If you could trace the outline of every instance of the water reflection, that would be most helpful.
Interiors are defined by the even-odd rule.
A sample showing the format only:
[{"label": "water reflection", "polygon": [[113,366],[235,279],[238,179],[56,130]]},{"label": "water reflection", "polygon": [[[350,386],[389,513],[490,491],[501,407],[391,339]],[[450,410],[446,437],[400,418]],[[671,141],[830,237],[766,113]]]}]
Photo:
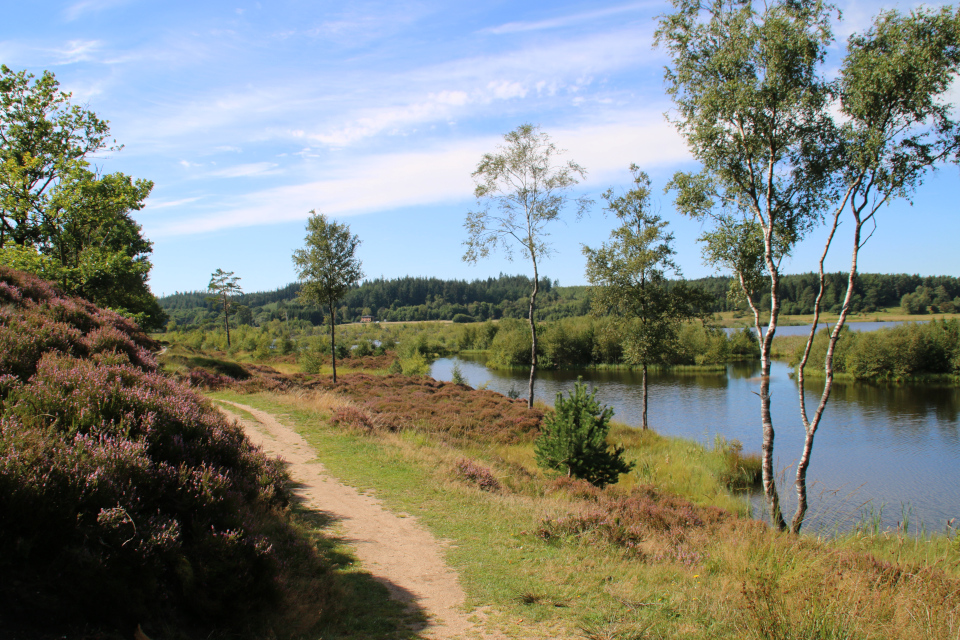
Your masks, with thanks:
[{"label": "water reflection", "polygon": [[[928,528],[941,529],[947,519],[960,516],[960,407],[960,390],[954,387],[837,382],[817,437],[809,474],[811,503],[806,529],[811,531],[849,528],[864,510],[883,511],[882,524],[895,528],[908,508],[913,523],[924,522]],[[717,434],[743,442],[746,451],[759,452],[761,443],[759,416],[759,362],[730,364],[725,372],[651,372],[649,379],[649,422],[661,433],[688,437],[710,445]],[[552,406],[557,392],[569,392],[578,376],[598,389],[598,399],[614,408],[617,420],[637,426],[641,416],[641,373],[633,371],[589,370],[538,373],[536,397]],[[802,450],[803,431],[798,412],[798,388],[786,363],[774,362],[771,369],[772,412],[776,431],[777,468],[786,512],[791,512],[795,503],[792,493],[793,468]],[[490,371],[481,361],[459,360],[460,370],[470,386],[485,386],[500,393],[526,396],[528,371]],[[439,380],[450,380],[455,359],[436,360],[430,375]],[[819,400],[822,381],[809,381],[806,396],[811,413]],[[762,502],[755,498],[755,515],[763,516]]]}]

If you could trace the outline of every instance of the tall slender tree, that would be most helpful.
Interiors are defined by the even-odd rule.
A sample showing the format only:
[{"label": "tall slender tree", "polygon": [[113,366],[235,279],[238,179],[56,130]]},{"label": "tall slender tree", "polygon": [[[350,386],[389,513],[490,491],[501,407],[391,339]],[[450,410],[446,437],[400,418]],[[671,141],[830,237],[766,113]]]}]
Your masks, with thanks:
[{"label": "tall slender tree", "polygon": [[[677,190],[676,206],[682,212],[713,223],[713,236],[705,236],[709,251],[726,254],[751,270],[737,276],[741,281],[758,282],[757,272],[767,275],[771,304],[767,326],[762,328],[760,311],[747,290],[761,347],[762,480],[771,520],[779,528],[786,528],[773,468],[774,428],[770,405],[771,348],[779,317],[781,262],[798,240],[817,225],[834,194],[831,172],[830,141],[836,137],[829,111],[831,84],[819,72],[832,39],[829,10],[821,1],[777,0],[767,3],[762,12],[755,11],[750,0],[673,0],[675,12],[662,18],[656,37],[666,47],[672,61],[666,72],[667,89],[677,107],[674,123],[703,167],[699,173],[677,173],[669,186]],[[737,235],[745,225],[752,231],[745,251]]]},{"label": "tall slender tree", "polygon": [[208,287],[208,291],[213,294],[212,298],[222,305],[228,349],[231,345],[229,318],[231,303],[231,297],[242,293],[242,289],[238,283],[240,278],[234,275],[233,271],[227,272],[219,268],[212,274]]},{"label": "tall slender tree", "polygon": [[[760,401],[763,430],[763,486],[773,525],[787,530],[773,473],[774,430],[770,409],[770,353],[780,311],[780,263],[812,229],[827,224],[827,237],[819,263],[819,288],[810,336],[800,369],[800,412],[806,437],[795,480],[798,505],[789,529],[798,533],[807,510],[806,477],[815,435],[830,394],[833,378],[833,352],[852,302],[859,252],[870,236],[880,205],[913,192],[929,169],[946,160],[956,160],[960,131],[944,98],[960,67],[960,27],[955,9],[921,10],[904,17],[895,12],[882,13],[868,33],[851,36],[838,80],[826,77],[825,50],[832,41],[832,7],[817,0],[776,0],[765,3],[762,11],[755,10],[750,0],[673,0],[675,12],[662,18],[656,39],[668,49],[672,63],[666,72],[667,87],[677,107],[676,126],[703,167],[699,173],[677,173],[671,182],[679,211],[713,224],[703,236],[706,257],[732,270],[753,313],[761,351]],[[833,329],[823,365],[828,379],[814,414],[807,414],[802,369],[807,362],[826,286],[823,266],[844,214],[852,221],[852,259],[840,315]],[[764,328],[757,298],[769,292],[769,317]]]},{"label": "tall slender tree", "polygon": [[294,252],[293,261],[302,285],[298,296],[305,303],[329,306],[330,332],[333,382],[336,383],[336,364],[335,331],[337,303],[351,287],[356,285],[363,276],[360,260],[356,256],[356,249],[361,244],[357,235],[351,235],[348,225],[329,220],[324,214],[311,211],[307,224],[307,234],[305,238],[305,247]]},{"label": "tall slender tree", "polygon": [[[563,153],[537,125],[525,124],[504,135],[505,142],[495,153],[485,154],[472,175],[476,183],[475,195],[482,208],[468,213],[464,225],[468,233],[464,260],[473,263],[499,248],[512,260],[514,247],[519,248],[521,255],[531,261],[533,285],[529,301],[528,314],[532,340],[528,406],[532,408],[537,364],[537,335],[535,321],[536,300],[539,287],[539,262],[551,252],[546,228],[550,223],[559,219],[562,212],[571,201],[570,191],[586,174],[585,169],[573,161],[558,163],[557,156]],[[582,197],[573,200],[578,219],[592,202]]]},{"label": "tall slender tree", "polygon": [[706,296],[682,282],[668,284],[668,274],[680,278],[682,273],[674,260],[673,234],[666,231],[668,223],[652,211],[649,177],[635,165],[631,165],[635,187],[615,198],[612,188],[603,194],[607,210],[614,213],[621,224],[611,232],[611,240],[598,249],[582,247],[587,260],[586,276],[593,287],[592,310],[596,315],[611,316],[626,339],[625,359],[642,368],[642,429],[648,429],[648,365],[661,363],[675,350],[678,332],[682,322],[702,315],[712,302]]},{"label": "tall slender tree", "polygon": [[[894,198],[908,198],[920,185],[925,175],[947,161],[957,161],[960,148],[960,125],[951,115],[955,107],[947,99],[947,93],[960,72],[960,13],[950,6],[934,10],[918,10],[906,15],[893,11],[881,13],[865,33],[851,35],[837,88],[843,119],[838,125],[839,139],[834,153],[839,162],[836,172],[842,195],[827,223],[829,231],[819,263],[819,292],[815,301],[814,318],[798,371],[800,414],[806,436],[796,473],[797,507],[791,522],[791,531],[800,531],[808,506],[806,477],[816,434],[831,393],[834,376],[833,363],[835,348],[850,309],[856,282],[859,252],[876,229],[876,213]],[[842,217],[850,223],[851,260],[840,314],[831,332],[823,364],[826,380],[821,396],[811,415],[806,407],[804,371],[811,351],[826,286],[824,264]]]}]

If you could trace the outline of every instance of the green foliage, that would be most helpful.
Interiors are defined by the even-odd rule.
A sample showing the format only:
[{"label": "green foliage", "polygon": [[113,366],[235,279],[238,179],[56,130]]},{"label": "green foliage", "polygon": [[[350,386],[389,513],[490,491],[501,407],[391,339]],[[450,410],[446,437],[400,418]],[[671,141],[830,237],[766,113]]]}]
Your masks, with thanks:
[{"label": "green foliage", "polygon": [[301,285],[299,297],[302,301],[319,305],[327,304],[330,310],[330,333],[333,350],[333,380],[336,381],[336,358],[339,354],[333,346],[336,320],[336,305],[345,293],[363,277],[360,260],[355,255],[361,240],[355,235],[351,235],[347,225],[328,220],[324,214],[312,211],[308,221],[305,248],[296,250],[293,255],[293,260]]},{"label": "green foliage", "polygon": [[680,269],[674,261],[673,234],[666,232],[667,222],[651,212],[650,179],[635,165],[631,165],[635,187],[615,198],[611,189],[604,194],[608,210],[616,215],[622,225],[611,232],[611,240],[598,249],[582,248],[587,260],[587,279],[596,287],[592,302],[594,314],[619,320],[619,328],[625,337],[625,358],[628,363],[641,366],[666,363],[676,350],[677,334],[684,322],[704,315],[713,304],[709,297],[680,281],[668,285],[667,272],[680,276]]},{"label": "green foliage", "polygon": [[238,282],[240,277],[234,276],[234,272],[226,272],[219,268],[212,274],[208,287],[208,291],[213,294],[212,298],[221,305],[223,313],[224,325],[226,333],[228,348],[230,345],[230,334],[229,319],[231,303],[231,298],[243,292]]},{"label": "green foliage", "polygon": [[[572,161],[558,164],[555,157],[563,153],[538,126],[525,124],[504,135],[505,144],[500,146],[497,153],[485,154],[472,175],[476,183],[475,195],[482,208],[468,214],[464,225],[468,233],[464,260],[474,262],[489,255],[495,249],[502,249],[510,258],[515,249],[519,249],[522,257],[532,260],[536,279],[536,262],[550,251],[545,232],[546,225],[558,219],[569,199],[568,192],[586,175],[584,168]],[[579,216],[584,212],[590,201],[581,198],[576,201]]]},{"label": "green foliage", "polygon": [[490,346],[490,364],[495,367],[505,368],[531,366],[531,356],[532,342],[529,330],[521,320],[505,319],[500,321],[498,330]]},{"label": "green foliage", "polygon": [[459,385],[465,385],[466,381],[463,375],[462,371],[460,367],[459,361],[456,361],[452,369],[452,383]]},{"label": "green foliage", "polygon": [[708,365],[722,364],[730,361],[730,342],[723,330],[716,327],[708,327],[700,323],[688,323],[683,325],[678,337],[678,347],[676,353],[672,357],[672,364],[685,364]]},{"label": "green foliage", "polygon": [[[825,55],[833,40],[831,24],[834,7],[816,0],[775,0],[756,10],[751,2],[673,0],[675,12],[662,17],[656,37],[672,58],[665,77],[678,114],[675,123],[702,167],[700,173],[678,173],[671,183],[679,211],[713,225],[702,237],[707,259],[719,266],[732,269],[758,326],[761,307],[769,308],[770,331],[763,334],[760,400],[764,434],[764,488],[772,520],[779,529],[787,527],[780,511],[773,469],[773,426],[769,418],[769,366],[773,335],[783,306],[779,286],[781,262],[804,236],[825,223],[829,231],[819,263],[817,293],[824,294],[824,264],[843,215],[851,225],[852,262],[849,283],[833,308],[815,296],[814,313],[826,309],[839,311],[838,327],[842,327],[851,308],[858,255],[880,208],[892,199],[910,196],[930,168],[958,157],[960,124],[954,121],[948,91],[960,68],[960,21],[953,7],[915,11],[906,17],[895,11],[881,13],[865,33],[850,36],[838,79],[828,77]],[[798,507],[791,529],[798,532],[806,509],[806,470],[822,411],[808,419],[801,375],[800,412],[807,436],[797,473]],[[829,401],[833,350],[825,349],[823,364],[827,377],[820,406]],[[925,300],[904,296],[904,307],[925,313]]]},{"label": "green foliage", "polygon": [[353,349],[353,355],[357,357],[362,357],[371,355],[373,352],[373,346],[369,341],[365,340],[360,340],[357,344]]},{"label": "green foliage", "polygon": [[747,360],[755,360],[760,358],[760,348],[756,334],[752,329],[746,327],[732,334],[729,338],[729,352],[732,358]]},{"label": "green foliage", "polygon": [[[557,165],[555,158],[562,153],[537,126],[525,124],[504,135],[505,144],[494,154],[485,154],[472,176],[476,182],[475,195],[482,209],[468,214],[464,225],[468,233],[464,261],[474,262],[489,255],[492,250],[502,249],[510,260],[517,247],[523,257],[530,260],[533,273],[528,316],[531,338],[531,363],[528,406],[533,408],[535,373],[538,355],[535,316],[539,277],[538,262],[551,253],[546,226],[558,219],[569,200],[569,192],[585,175],[585,169],[572,161]],[[584,196],[576,200],[578,218],[591,203]]]},{"label": "green foliage", "polygon": [[118,173],[102,176],[90,170],[87,156],[102,150],[118,150],[106,144],[109,126],[92,112],[70,104],[70,93],[61,92],[53,74],[46,72],[38,79],[25,72],[15,73],[5,66],[0,67],[0,231],[0,263],[57,282],[62,290],[128,315],[149,330],[161,328],[165,321],[164,314],[146,284],[151,266],[148,259],[153,244],[141,237],[141,228],[129,214],[141,209],[154,184]]},{"label": "green foliage", "polygon": [[420,351],[414,350],[411,354],[400,359],[401,369],[403,374],[409,376],[424,376],[429,373],[430,367],[426,359]]},{"label": "green foliage", "polygon": [[472,323],[476,321],[474,317],[464,314],[459,314],[453,315],[452,322],[457,323]]},{"label": "green foliage", "polygon": [[596,390],[588,394],[582,379],[578,379],[573,391],[568,399],[564,399],[562,393],[557,394],[554,413],[546,415],[541,427],[541,432],[535,443],[535,453],[537,464],[544,468],[558,470],[570,476],[586,480],[596,486],[601,487],[618,482],[620,474],[628,473],[634,465],[623,460],[624,446],[608,447],[606,440],[613,412],[610,407],[601,407],[595,398]]},{"label": "green foliage", "polygon": [[[926,375],[960,375],[960,323],[956,320],[909,323],[872,332],[854,332],[845,327],[835,347],[834,362],[834,372],[841,374],[848,374],[858,380],[895,380]],[[822,362],[829,342],[829,334],[826,329],[817,334],[806,369],[806,375],[823,375],[823,371],[811,363]],[[798,366],[803,348],[799,345],[790,366]]]},{"label": "green foliage", "polygon": [[309,349],[304,349],[299,354],[298,361],[304,373],[313,374],[318,374],[321,370],[323,365],[324,359],[322,355],[316,351]]}]

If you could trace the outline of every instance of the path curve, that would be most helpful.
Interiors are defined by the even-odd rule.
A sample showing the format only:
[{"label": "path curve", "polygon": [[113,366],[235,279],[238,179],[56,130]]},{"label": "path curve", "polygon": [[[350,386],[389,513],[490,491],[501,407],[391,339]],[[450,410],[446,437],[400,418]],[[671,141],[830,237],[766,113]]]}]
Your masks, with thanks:
[{"label": "path curve", "polygon": [[351,546],[366,570],[385,584],[395,599],[421,608],[429,618],[421,637],[439,640],[462,638],[500,638],[499,634],[492,636],[470,621],[462,608],[465,598],[456,573],[443,560],[440,543],[411,516],[402,517],[385,509],[380,501],[343,484],[328,474],[311,446],[294,430],[282,424],[271,414],[240,403],[220,400],[247,412],[256,417],[257,425],[221,407],[221,411],[241,424],[250,440],[269,455],[281,457],[289,465],[288,470],[293,480],[300,485],[296,490],[306,506],[332,514],[338,519],[346,540]]}]

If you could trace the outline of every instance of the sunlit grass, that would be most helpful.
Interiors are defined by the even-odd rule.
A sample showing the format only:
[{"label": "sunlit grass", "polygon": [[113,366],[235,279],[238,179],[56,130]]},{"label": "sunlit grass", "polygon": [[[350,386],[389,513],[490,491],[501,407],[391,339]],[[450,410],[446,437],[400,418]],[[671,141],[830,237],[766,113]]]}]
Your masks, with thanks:
[{"label": "sunlit grass", "polygon": [[[616,507],[646,484],[681,495],[698,505],[715,505],[742,514],[746,505],[724,488],[723,475],[730,465],[731,444],[719,442],[712,448],[616,424],[609,439],[624,443],[637,468],[604,493],[564,486],[535,466],[532,441],[502,442],[448,436],[425,425],[392,431],[365,432],[331,428],[327,419],[355,397],[346,401],[330,391],[314,396],[261,394],[228,396],[276,414],[303,433],[331,473],[355,487],[374,491],[390,508],[417,516],[437,537],[451,541],[446,558],[460,573],[471,606],[490,606],[497,626],[514,638],[739,638],[800,640],[810,638],[958,638],[960,601],[960,542],[952,534],[914,538],[862,532],[829,540],[779,534],[756,522],[730,517],[714,525],[658,530],[642,524],[633,548],[615,544],[603,530],[615,534],[627,521],[609,520],[600,528],[578,528],[601,509]],[[464,458],[489,471],[503,488],[488,491],[457,472]],[[661,507],[670,518],[669,500]]]}]

